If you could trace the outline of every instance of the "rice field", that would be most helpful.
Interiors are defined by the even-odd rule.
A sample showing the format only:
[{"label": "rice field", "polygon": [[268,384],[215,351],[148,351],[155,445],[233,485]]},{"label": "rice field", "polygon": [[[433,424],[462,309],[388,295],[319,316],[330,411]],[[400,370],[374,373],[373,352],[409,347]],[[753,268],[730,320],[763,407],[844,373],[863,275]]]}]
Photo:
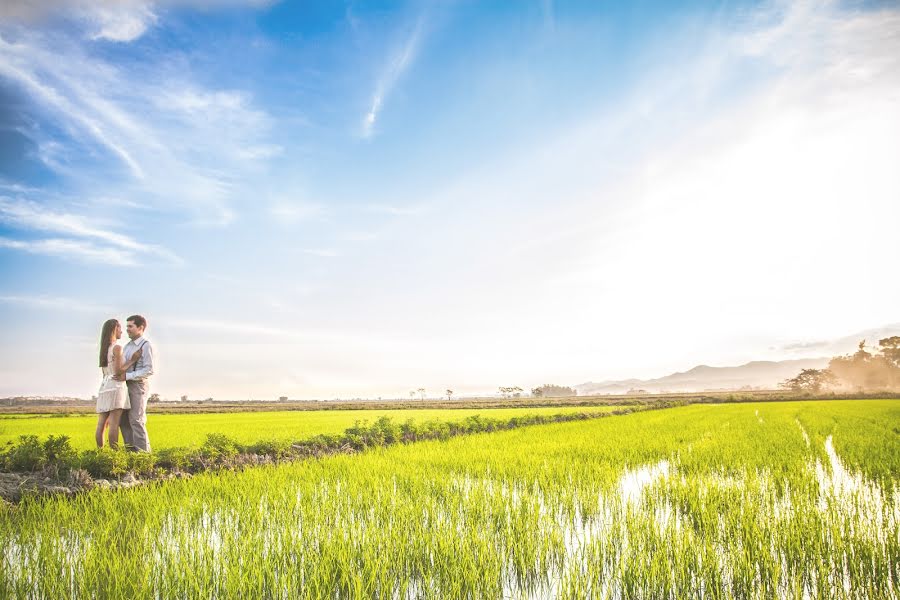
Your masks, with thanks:
[{"label": "rice field", "polygon": [[895,598],[900,578],[900,401],[857,400],[691,406],[452,438],[237,472],[221,472],[116,492],[96,490],[69,500],[57,497],[28,500],[0,512],[0,597],[268,598]]},{"label": "rice field", "polygon": [[[358,419],[373,422],[381,416],[388,416],[399,422],[409,419],[418,422],[433,420],[444,421],[459,421],[469,416],[478,415],[508,419],[516,416],[608,412],[622,407],[601,406],[591,407],[546,407],[471,409],[331,410],[165,414],[153,414],[152,404],[148,411],[148,425],[152,447],[156,449],[200,446],[210,433],[222,433],[241,443],[251,443],[263,440],[296,441],[320,434],[337,434],[352,426]],[[95,448],[94,435],[97,419],[95,415],[36,415],[0,415],[0,446],[17,440],[20,435],[36,435],[42,438],[52,435],[68,435],[76,449]]]}]

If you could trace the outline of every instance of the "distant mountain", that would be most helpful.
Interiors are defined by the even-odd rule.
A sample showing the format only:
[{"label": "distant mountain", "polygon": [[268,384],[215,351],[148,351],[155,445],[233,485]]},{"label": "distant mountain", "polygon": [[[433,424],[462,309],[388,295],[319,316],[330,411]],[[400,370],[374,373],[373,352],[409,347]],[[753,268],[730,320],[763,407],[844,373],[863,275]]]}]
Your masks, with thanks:
[{"label": "distant mountain", "polygon": [[777,361],[752,361],[740,366],[720,367],[700,365],[684,372],[677,372],[660,378],[644,380],[637,379],[614,380],[599,382],[589,382],[574,386],[579,395],[610,394],[622,394],[632,390],[643,390],[649,392],[694,392],[718,390],[735,390],[747,387],[769,389],[775,389],[781,381],[794,376],[805,368],[825,368],[831,357],[855,352],[858,342],[865,339],[867,347],[875,347],[880,339],[900,335],[900,322],[865,330],[836,339],[800,341],[769,349],[802,356],[815,353],[816,357]]},{"label": "distant mountain", "polygon": [[804,368],[822,368],[828,365],[830,357],[778,361],[752,361],[740,366],[718,367],[700,365],[684,372],[677,372],[660,378],[644,380],[634,379],[607,381],[597,383],[589,382],[574,386],[579,395],[620,394],[633,390],[644,390],[648,392],[691,392],[738,389],[747,387],[767,389],[776,389],[780,382],[795,375]]}]

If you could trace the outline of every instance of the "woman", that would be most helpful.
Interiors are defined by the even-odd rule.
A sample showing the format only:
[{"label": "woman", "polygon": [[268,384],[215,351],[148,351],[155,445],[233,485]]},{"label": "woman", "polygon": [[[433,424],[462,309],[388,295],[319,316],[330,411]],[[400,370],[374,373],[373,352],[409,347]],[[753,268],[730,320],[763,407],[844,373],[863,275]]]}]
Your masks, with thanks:
[{"label": "woman", "polygon": [[130,409],[130,402],[126,382],[113,379],[117,375],[121,375],[137,362],[142,352],[139,348],[128,362],[124,360],[123,348],[115,342],[122,337],[122,327],[116,319],[109,319],[104,323],[101,334],[99,364],[102,370],[103,377],[97,398],[96,412],[98,413],[98,421],[95,435],[97,446],[103,448],[103,432],[108,427],[108,446],[113,449],[118,448],[119,424],[123,411]]}]

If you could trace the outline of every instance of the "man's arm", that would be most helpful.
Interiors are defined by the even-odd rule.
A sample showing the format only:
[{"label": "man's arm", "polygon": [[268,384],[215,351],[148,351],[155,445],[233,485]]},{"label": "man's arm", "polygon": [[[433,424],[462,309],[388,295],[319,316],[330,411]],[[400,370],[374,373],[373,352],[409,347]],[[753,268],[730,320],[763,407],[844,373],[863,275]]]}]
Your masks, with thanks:
[{"label": "man's arm", "polygon": [[142,380],[152,375],[153,373],[153,356],[151,344],[147,341],[142,347],[142,355],[135,370],[126,372],[126,380]]}]

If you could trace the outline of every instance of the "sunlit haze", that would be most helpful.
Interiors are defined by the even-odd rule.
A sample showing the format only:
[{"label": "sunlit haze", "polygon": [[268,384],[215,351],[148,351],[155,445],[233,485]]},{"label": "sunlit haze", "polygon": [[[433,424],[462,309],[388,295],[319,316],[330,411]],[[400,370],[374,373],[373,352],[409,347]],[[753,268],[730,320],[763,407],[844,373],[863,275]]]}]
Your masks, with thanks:
[{"label": "sunlit haze", "polygon": [[403,397],[421,386],[431,394],[495,394],[498,387],[655,377],[690,367],[821,356],[824,342],[900,321],[900,167],[900,8],[896,4],[820,2],[730,3],[459,2],[384,4],[229,1],[14,2],[0,6],[0,395],[92,395],[100,378],[96,351],[102,322],[138,313],[147,317],[159,364],[152,386],[164,397],[266,398]]}]

